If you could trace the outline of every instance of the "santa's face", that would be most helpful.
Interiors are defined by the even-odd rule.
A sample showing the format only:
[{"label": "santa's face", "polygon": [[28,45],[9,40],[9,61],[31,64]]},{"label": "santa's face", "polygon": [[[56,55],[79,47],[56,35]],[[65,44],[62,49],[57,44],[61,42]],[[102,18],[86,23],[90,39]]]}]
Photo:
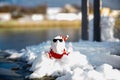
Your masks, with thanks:
[{"label": "santa's face", "polygon": [[62,38],[61,36],[58,36],[54,38],[51,44],[51,47],[54,52],[60,54],[62,54],[64,49],[65,49],[65,42]]}]

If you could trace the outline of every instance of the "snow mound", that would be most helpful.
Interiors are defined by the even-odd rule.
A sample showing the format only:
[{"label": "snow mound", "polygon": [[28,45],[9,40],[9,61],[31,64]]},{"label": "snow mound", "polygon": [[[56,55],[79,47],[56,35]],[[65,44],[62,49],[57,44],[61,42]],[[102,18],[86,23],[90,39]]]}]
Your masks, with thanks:
[{"label": "snow mound", "polygon": [[117,69],[114,68],[120,68],[120,56],[118,56],[115,54],[120,53],[120,43],[118,42],[90,42],[82,41],[74,43],[67,43],[67,48],[70,53],[68,56],[66,55],[63,56],[62,59],[52,59],[48,57],[48,52],[50,49],[50,41],[46,42],[45,42],[38,45],[34,45],[32,46],[26,47],[26,49],[21,50],[21,52],[17,56],[15,52],[13,52],[7,51],[11,53],[11,55],[11,56],[16,55],[13,57],[8,57],[11,58],[16,58],[20,57],[28,62],[28,64],[32,64],[32,66],[29,70],[34,72],[28,77],[31,78],[40,78],[47,75],[53,76],[57,76],[56,80],[119,80],[120,78],[120,71]]},{"label": "snow mound", "polygon": [[85,67],[85,69],[87,68],[88,69],[92,67],[90,66],[89,65],[85,55],[81,54],[78,52],[74,52],[76,51],[72,52],[67,56],[68,55],[64,55],[62,59],[51,59],[48,57],[48,53],[43,53],[39,55],[33,63],[33,64],[30,70],[34,72],[30,75],[30,78],[40,78],[46,75],[50,76],[51,75],[57,76],[62,75],[67,75],[68,71],[70,73],[72,73],[74,69],[78,67],[84,69]]}]

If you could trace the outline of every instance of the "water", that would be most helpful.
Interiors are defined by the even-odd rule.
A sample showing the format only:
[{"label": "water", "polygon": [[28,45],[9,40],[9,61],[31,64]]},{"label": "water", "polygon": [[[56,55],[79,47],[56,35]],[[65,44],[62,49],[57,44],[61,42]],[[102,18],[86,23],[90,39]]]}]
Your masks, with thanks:
[{"label": "water", "polygon": [[28,31],[30,30],[18,31],[19,30],[15,31],[6,30],[4,31],[0,31],[0,50],[5,50],[9,49],[20,50],[26,47],[27,46],[36,45],[49,40],[53,39],[54,36],[59,35],[67,35],[67,33],[70,37],[68,41],[74,42],[79,41],[80,35],[80,31],[79,29],[71,28],[50,28],[52,29],[47,30],[49,29],[45,30],[32,30]]},{"label": "water", "polygon": [[25,76],[29,75],[31,72],[25,69],[28,68],[28,64],[27,66],[26,62],[19,60],[10,60],[6,58],[9,54],[5,52],[0,51],[0,80],[25,80]]}]

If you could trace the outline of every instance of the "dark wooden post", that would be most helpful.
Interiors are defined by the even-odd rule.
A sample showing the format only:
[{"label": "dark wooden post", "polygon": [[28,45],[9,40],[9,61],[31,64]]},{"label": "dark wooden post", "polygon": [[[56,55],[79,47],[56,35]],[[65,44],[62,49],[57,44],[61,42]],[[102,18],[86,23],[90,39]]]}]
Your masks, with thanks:
[{"label": "dark wooden post", "polygon": [[94,26],[93,35],[94,41],[101,41],[101,35],[100,22],[100,0],[94,0]]},{"label": "dark wooden post", "polygon": [[88,40],[88,14],[89,10],[88,6],[89,4],[89,0],[82,0],[82,35],[81,36],[82,40]]}]

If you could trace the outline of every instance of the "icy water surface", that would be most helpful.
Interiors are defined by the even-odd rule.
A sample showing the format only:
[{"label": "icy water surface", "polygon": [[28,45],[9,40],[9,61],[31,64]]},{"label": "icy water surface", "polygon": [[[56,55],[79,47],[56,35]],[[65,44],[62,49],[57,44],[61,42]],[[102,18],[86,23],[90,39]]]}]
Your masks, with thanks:
[{"label": "icy water surface", "polygon": [[70,37],[71,38],[67,41],[71,41],[74,42],[79,40],[80,35],[80,31],[79,29],[69,28],[63,28],[65,29],[57,28],[53,28],[55,29],[43,30],[32,30],[28,31],[30,30],[18,31],[20,30],[14,31],[7,30],[5,31],[0,31],[0,49],[4,50],[9,49],[20,50],[26,47],[27,46],[35,45],[41,43],[45,41],[51,40],[54,36],[59,35],[67,35],[67,33]]},{"label": "icy water surface", "polygon": [[9,55],[7,53],[0,51],[0,80],[24,80],[25,79],[25,75],[26,77],[29,73],[30,75],[30,72],[26,70],[27,64],[24,62],[17,60],[18,61],[10,60],[9,60],[5,58]]}]

